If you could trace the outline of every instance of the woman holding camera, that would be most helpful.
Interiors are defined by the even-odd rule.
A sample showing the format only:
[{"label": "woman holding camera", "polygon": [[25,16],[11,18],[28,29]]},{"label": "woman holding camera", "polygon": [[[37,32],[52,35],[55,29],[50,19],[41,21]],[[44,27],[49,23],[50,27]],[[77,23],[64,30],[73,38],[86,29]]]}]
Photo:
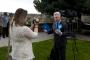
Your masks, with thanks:
[{"label": "woman holding camera", "polygon": [[27,18],[26,20],[27,16],[27,11],[21,8],[20,8],[16,10],[15,15],[13,21],[13,26],[11,28],[10,35],[12,48],[11,55],[13,60],[33,60],[34,56],[32,47],[32,43],[31,39],[34,38],[36,38],[38,35],[38,23],[33,24],[32,28],[34,29],[34,33],[29,27],[25,26],[25,25]]}]

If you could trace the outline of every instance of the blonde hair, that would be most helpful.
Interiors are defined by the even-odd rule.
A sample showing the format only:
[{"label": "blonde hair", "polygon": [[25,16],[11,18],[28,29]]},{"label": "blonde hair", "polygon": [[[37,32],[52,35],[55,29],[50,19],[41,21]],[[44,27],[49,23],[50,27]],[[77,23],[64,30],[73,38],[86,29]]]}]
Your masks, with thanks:
[{"label": "blonde hair", "polygon": [[15,23],[15,25],[21,25],[22,27],[23,24],[21,19],[20,19],[22,15],[25,19],[27,15],[27,11],[21,8],[20,8],[16,10],[15,15],[13,20]]}]

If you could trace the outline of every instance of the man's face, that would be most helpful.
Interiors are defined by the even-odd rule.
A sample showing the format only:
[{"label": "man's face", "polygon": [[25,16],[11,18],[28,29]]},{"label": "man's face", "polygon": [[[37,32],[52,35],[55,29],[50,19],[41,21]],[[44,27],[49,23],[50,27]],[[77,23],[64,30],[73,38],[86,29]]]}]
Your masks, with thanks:
[{"label": "man's face", "polygon": [[55,12],[53,16],[54,16],[54,21],[57,21],[61,20],[61,16],[59,12]]}]

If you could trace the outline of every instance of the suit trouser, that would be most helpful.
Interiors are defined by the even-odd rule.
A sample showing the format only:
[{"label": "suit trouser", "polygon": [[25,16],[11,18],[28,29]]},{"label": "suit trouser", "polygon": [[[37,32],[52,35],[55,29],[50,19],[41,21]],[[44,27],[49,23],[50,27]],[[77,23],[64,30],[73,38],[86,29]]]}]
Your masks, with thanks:
[{"label": "suit trouser", "polygon": [[[67,44],[66,38],[62,37],[58,38],[60,37],[55,37],[54,40],[54,46],[51,51],[50,58],[52,60],[65,60],[65,59],[66,55],[65,57],[66,53],[66,42]],[[60,40],[60,38],[61,38],[61,39]]]},{"label": "suit trouser", "polygon": [[3,27],[3,38],[8,37],[8,28],[7,27]]},{"label": "suit trouser", "polygon": [[0,26],[0,38],[2,34],[2,26]]},{"label": "suit trouser", "polygon": [[50,58],[52,60],[65,60],[66,48],[67,47],[62,47],[58,48],[54,47],[54,49],[53,47],[51,51]]}]

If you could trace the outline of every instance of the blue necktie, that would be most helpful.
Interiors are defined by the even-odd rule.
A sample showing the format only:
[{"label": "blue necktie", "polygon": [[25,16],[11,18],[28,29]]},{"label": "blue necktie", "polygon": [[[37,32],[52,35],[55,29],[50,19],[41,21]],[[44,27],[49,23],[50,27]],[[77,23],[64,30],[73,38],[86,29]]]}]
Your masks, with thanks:
[{"label": "blue necktie", "polygon": [[55,22],[53,27],[56,29],[60,30],[62,28],[62,24],[58,22]]},{"label": "blue necktie", "polygon": [[56,29],[61,30],[62,26],[62,24],[58,22],[57,24],[58,28]]}]

